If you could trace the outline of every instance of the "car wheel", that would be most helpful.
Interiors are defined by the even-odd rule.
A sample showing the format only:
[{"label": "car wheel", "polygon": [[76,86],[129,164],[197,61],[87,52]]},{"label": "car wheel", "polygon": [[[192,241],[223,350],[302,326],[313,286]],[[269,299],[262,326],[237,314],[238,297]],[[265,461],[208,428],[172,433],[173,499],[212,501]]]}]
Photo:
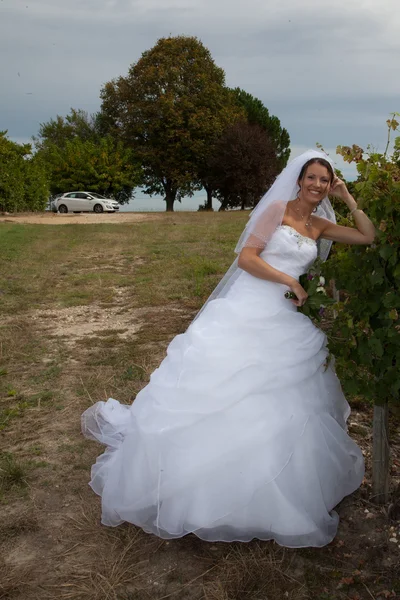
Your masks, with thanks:
[{"label": "car wheel", "polygon": [[66,205],[62,204],[58,207],[58,212],[63,213],[68,213],[68,209]]},{"label": "car wheel", "polygon": [[100,204],[95,204],[93,208],[93,211],[96,213],[102,213],[103,211],[104,210],[102,205]]}]

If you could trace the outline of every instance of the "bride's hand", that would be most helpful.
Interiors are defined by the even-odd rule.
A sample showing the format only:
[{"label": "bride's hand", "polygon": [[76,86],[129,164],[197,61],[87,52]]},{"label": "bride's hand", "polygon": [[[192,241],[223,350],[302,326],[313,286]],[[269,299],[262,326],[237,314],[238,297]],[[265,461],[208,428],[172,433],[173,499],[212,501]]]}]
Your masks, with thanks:
[{"label": "bride's hand", "polygon": [[335,176],[332,183],[330,188],[329,195],[345,200],[352,196],[351,195],[348,190],[344,181]]},{"label": "bride's hand", "polygon": [[297,299],[292,299],[291,301],[297,306],[303,306],[308,298],[308,294],[300,284],[297,280],[290,287],[291,291],[295,294]]}]

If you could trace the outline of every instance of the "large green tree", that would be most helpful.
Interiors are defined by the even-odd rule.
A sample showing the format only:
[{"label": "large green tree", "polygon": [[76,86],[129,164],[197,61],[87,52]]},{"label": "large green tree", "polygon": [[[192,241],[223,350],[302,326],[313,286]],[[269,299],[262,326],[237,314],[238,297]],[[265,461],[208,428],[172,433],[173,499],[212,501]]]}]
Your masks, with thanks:
[{"label": "large green tree", "polygon": [[232,99],[232,95],[225,86],[224,70],[216,66],[208,49],[195,37],[178,36],[160,39],[153,48],[143,53],[139,61],[131,66],[127,75],[107,83],[102,90],[101,122],[116,136],[133,149],[142,166],[144,191],[148,194],[164,194],[167,210],[173,210],[175,200],[191,194],[199,185],[209,147],[228,125],[243,116],[243,111]]},{"label": "large green tree", "polygon": [[10,212],[43,210],[47,204],[49,192],[47,174],[40,158],[32,154],[32,148],[30,144],[18,144],[8,139],[5,130],[0,135],[0,210]]},{"label": "large green tree", "polygon": [[287,164],[290,154],[290,139],[288,131],[282,127],[279,118],[270,114],[268,109],[263,105],[262,101],[256,98],[249,93],[239,88],[235,88],[233,91],[234,96],[239,106],[243,108],[246,114],[247,122],[250,124],[258,125],[267,133],[269,138],[273,143],[279,167],[281,171]]}]

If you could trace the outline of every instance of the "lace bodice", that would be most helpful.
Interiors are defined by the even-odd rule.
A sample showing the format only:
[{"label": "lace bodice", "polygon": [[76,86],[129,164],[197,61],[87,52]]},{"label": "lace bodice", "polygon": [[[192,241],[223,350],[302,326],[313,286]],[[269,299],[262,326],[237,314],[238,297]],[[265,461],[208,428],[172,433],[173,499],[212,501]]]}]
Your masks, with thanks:
[{"label": "lace bodice", "polygon": [[297,278],[308,270],[317,257],[317,242],[308,237],[302,235],[289,225],[280,225],[277,228],[266,247],[260,255],[263,260],[273,267],[292,276]]}]

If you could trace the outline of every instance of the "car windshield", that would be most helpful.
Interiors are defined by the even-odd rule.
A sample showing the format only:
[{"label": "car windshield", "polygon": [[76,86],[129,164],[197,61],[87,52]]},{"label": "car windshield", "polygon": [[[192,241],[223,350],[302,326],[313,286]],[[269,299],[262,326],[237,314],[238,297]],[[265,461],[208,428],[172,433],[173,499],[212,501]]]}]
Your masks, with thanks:
[{"label": "car windshield", "polygon": [[105,197],[97,193],[91,192],[90,191],[90,195],[96,198],[101,199],[105,199]]}]

